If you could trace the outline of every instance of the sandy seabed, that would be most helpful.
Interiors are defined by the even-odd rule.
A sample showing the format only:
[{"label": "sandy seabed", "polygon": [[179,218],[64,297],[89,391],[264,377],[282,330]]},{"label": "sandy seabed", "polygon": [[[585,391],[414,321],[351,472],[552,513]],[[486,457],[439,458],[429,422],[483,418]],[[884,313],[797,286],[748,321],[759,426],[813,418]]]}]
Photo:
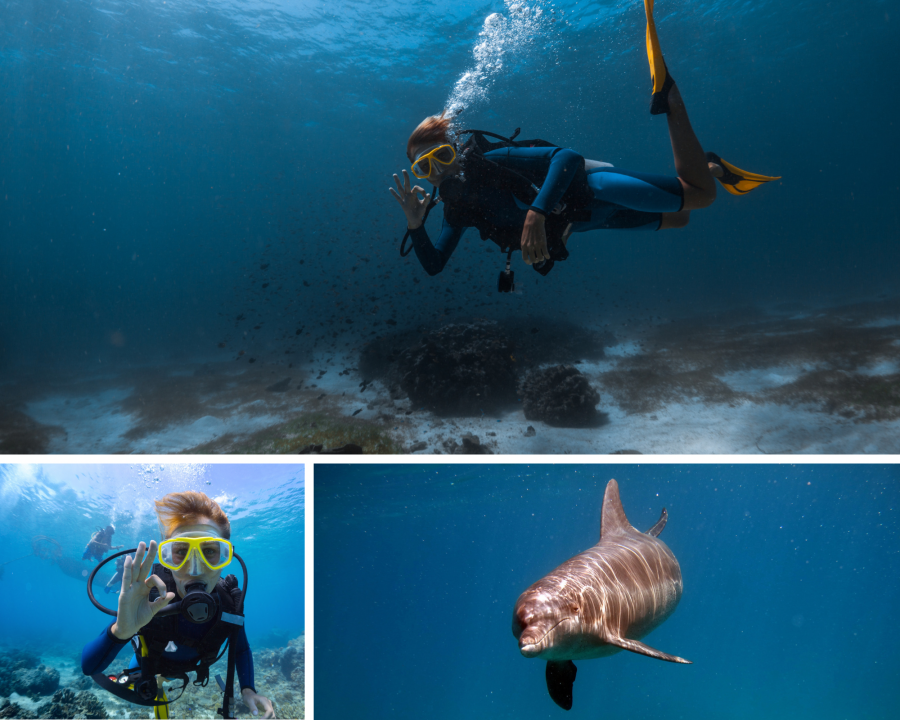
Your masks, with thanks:
[{"label": "sandy seabed", "polygon": [[36,374],[4,383],[0,425],[0,451],[7,453],[56,453],[303,452],[340,448],[387,453],[443,453],[463,450],[510,454],[707,453],[900,453],[900,300],[879,300],[823,308],[735,312],[727,316],[689,318],[605,332],[609,338],[601,357],[574,363],[600,393],[598,422],[591,428],[559,428],[526,418],[520,406],[492,416],[448,418],[412,406],[408,399],[394,399],[382,381],[362,382],[358,357],[321,356],[300,367],[262,361],[254,365],[208,362],[133,368],[89,376]]}]

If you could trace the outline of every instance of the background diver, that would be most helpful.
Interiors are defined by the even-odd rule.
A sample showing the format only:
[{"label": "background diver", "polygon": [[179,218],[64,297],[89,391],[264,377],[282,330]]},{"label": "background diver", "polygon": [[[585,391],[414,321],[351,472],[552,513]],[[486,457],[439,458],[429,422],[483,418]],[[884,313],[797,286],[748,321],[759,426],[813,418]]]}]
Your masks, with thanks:
[{"label": "background diver", "polygon": [[[436,201],[418,185],[411,187],[408,172],[403,170],[403,182],[394,174],[396,188],[389,188],[407,217],[408,234],[420,263],[431,276],[441,272],[467,227],[477,227],[483,239],[491,239],[507,252],[507,276],[511,251],[521,249],[523,260],[544,275],[552,268],[553,261],[567,258],[566,243],[571,233],[602,229],[664,230],[687,226],[692,211],[708,207],[716,198],[715,177],[731,194],[742,195],[761,184],[778,178],[748,173],[724,161],[714,153],[705,153],[691,126],[682,97],[662,58],[652,13],[654,0],[644,0],[647,23],[647,49],[653,83],[650,114],[666,114],[677,177],[654,175],[618,169],[540,140],[515,142],[518,132],[498,143],[486,142],[484,131],[455,131],[446,112],[425,119],[412,133],[406,147],[414,176],[432,183],[445,207],[443,225],[439,238],[432,244],[424,227],[424,219]],[[458,132],[473,135],[461,148],[453,143]]]},{"label": "background diver", "polygon": [[103,528],[99,529],[93,534],[84,551],[82,559],[87,560],[93,559],[98,561],[102,560],[104,555],[111,550],[121,549],[125,546],[111,546],[112,536],[115,531],[115,527],[111,524]]},{"label": "background diver", "polygon": [[[125,673],[148,669],[150,677],[186,677],[186,672],[197,672],[197,683],[207,684],[210,668],[225,641],[230,639],[243,700],[253,714],[265,718],[275,718],[271,700],[256,693],[252,654],[241,615],[235,625],[235,614],[242,615],[242,594],[233,575],[221,580],[221,570],[230,563],[234,554],[230,539],[230,521],[217,503],[202,493],[191,491],[167,495],[156,503],[162,542],[139,543],[134,556],[127,555],[124,562],[116,618],[99,636],[84,647],[82,654],[82,670],[111,692],[137,702],[133,687],[118,688],[115,675],[111,678],[104,672],[130,640],[135,652]],[[188,621],[184,616],[185,597],[194,597],[196,592],[219,605],[211,615],[200,608],[209,621]],[[157,616],[177,598],[183,606],[181,614]],[[169,718],[167,704],[155,706],[156,718]],[[156,701],[166,700],[165,691],[153,685]]]},{"label": "background diver", "polygon": [[124,574],[124,569],[126,556],[121,556],[116,559],[116,569],[114,574],[107,583],[103,591],[108,594],[110,592],[116,590],[116,585],[121,586],[122,579]]}]

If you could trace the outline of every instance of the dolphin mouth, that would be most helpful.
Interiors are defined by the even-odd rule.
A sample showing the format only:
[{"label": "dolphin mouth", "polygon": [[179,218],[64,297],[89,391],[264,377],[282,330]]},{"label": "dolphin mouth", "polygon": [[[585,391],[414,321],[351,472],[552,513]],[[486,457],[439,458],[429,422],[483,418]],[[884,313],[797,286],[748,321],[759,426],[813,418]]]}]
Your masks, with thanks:
[{"label": "dolphin mouth", "polygon": [[538,656],[542,650],[541,645],[550,633],[552,633],[560,624],[573,619],[570,617],[566,617],[561,619],[551,627],[537,640],[524,642],[520,637],[519,645],[521,654],[526,657],[531,658]]}]

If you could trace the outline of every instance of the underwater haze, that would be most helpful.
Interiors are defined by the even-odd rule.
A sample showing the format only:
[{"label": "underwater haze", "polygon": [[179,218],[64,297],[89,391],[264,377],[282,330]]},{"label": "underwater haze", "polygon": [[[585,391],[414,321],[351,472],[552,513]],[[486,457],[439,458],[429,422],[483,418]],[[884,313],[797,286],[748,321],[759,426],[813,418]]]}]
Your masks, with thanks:
[{"label": "underwater haze", "polygon": [[[60,672],[60,688],[81,689],[83,682],[103,703],[117,702],[81,673],[81,649],[114,620],[94,607],[87,594],[86,581],[98,562],[81,559],[93,532],[112,523],[115,529],[111,545],[129,549],[160,538],[154,502],[170,492],[201,491],[217,502],[230,520],[234,548],[247,565],[246,634],[255,657],[258,692],[284,703],[288,700],[274,693],[270,677],[263,672],[259,652],[266,648],[279,652],[292,640],[302,642],[305,629],[304,602],[304,528],[305,486],[303,465],[259,465],[135,464],[93,465],[0,465],[0,625],[0,655],[25,651],[40,657],[40,662]],[[100,569],[92,585],[95,598],[108,609],[117,609],[117,589],[107,593],[104,588],[116,569],[114,560]],[[0,696],[8,696],[27,713],[48,699],[15,696],[13,687],[4,683]],[[126,667],[133,653],[124,646],[107,670],[117,674]],[[195,714],[184,703],[174,706],[178,717],[215,717],[198,710]],[[222,577],[232,573],[245,588],[241,566],[235,561],[222,571]],[[111,717],[123,717],[125,706],[106,705]],[[146,717],[146,707],[131,717]],[[8,667],[4,656],[2,671],[6,679]]]},{"label": "underwater haze", "polygon": [[[464,126],[545,139],[625,169],[674,174],[666,121],[652,116],[642,2],[469,0],[420,3],[282,0],[272,2],[3,0],[0,21],[0,359],[10,412],[24,412],[33,440],[6,450],[68,452],[175,451],[282,421],[296,409],[355,390],[360,349],[381,335],[479,317],[507,323],[524,318],[542,328],[563,320],[612,332],[630,348],[633,336],[697,314],[722,319],[737,308],[810,317],[820,308],[853,306],[853,321],[900,327],[898,216],[896,98],[890,73],[900,15],[887,0],[756,2],[658,0],[655,13],[662,46],[702,144],[742,167],[783,178],[741,198],[723,193],[685,229],[658,234],[605,231],[576,236],[568,260],[543,279],[515,257],[516,293],[495,292],[504,256],[470,228],[444,272],[429,278],[415,258],[398,256],[406,219],[388,192],[392,175],[407,167],[405,140],[423,117],[451,107]],[[323,368],[354,374],[342,385],[320,386],[292,406],[249,409],[241,419],[208,410],[152,418],[136,395],[165,393],[151,370],[170,378],[203,366],[253,379],[254,402],[286,377],[292,390]],[[98,414],[137,417],[142,427],[124,440],[101,423],[79,433]],[[94,414],[63,407],[58,395],[85,397]],[[163,427],[181,427],[182,441],[148,436]],[[892,363],[877,372],[889,375],[893,394],[899,369]],[[416,438],[396,437],[384,447],[408,448]],[[744,452],[751,443],[695,450]],[[426,225],[434,238],[441,224],[438,211]],[[831,451],[860,451],[869,441],[861,441]],[[199,403],[214,391],[193,389]],[[868,344],[865,361],[881,361]]]},{"label": "underwater haze", "polygon": [[[491,465],[323,466],[316,469],[315,500],[316,714],[322,720],[364,716],[374,718],[626,718],[705,719],[886,720],[895,717],[899,663],[894,649],[900,637],[894,617],[900,598],[900,535],[898,467],[878,465]],[[566,560],[598,542],[603,491],[611,478],[617,479],[626,516],[639,531],[653,527],[665,506],[669,520],[659,537],[672,551],[680,564],[685,590],[676,611],[643,641],[651,647],[692,660],[692,665],[671,664],[625,651],[606,658],[577,661],[573,708],[567,715],[547,695],[544,660],[523,658],[511,629],[514,606],[521,592]]]}]

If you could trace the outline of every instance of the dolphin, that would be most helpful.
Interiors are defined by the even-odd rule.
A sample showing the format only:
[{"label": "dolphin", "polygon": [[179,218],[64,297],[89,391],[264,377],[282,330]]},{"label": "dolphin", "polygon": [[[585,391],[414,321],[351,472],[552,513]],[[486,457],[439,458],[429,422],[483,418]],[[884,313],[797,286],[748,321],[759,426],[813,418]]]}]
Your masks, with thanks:
[{"label": "dolphin", "polygon": [[532,585],[520,595],[514,608],[512,630],[524,657],[547,659],[546,678],[549,695],[562,709],[571,710],[573,685],[577,669],[573,661],[604,657],[627,650],[670,662],[692,664],[688,660],[659,651],[639,641],[657,627],[673,613],[682,595],[683,585],[680,567],[673,553],[658,537],[667,522],[667,511],[663,508],[659,521],[644,534],[629,523],[621,503],[617,481],[613,479],[607,485],[602,506],[600,540],[596,545],[570,559]]}]

